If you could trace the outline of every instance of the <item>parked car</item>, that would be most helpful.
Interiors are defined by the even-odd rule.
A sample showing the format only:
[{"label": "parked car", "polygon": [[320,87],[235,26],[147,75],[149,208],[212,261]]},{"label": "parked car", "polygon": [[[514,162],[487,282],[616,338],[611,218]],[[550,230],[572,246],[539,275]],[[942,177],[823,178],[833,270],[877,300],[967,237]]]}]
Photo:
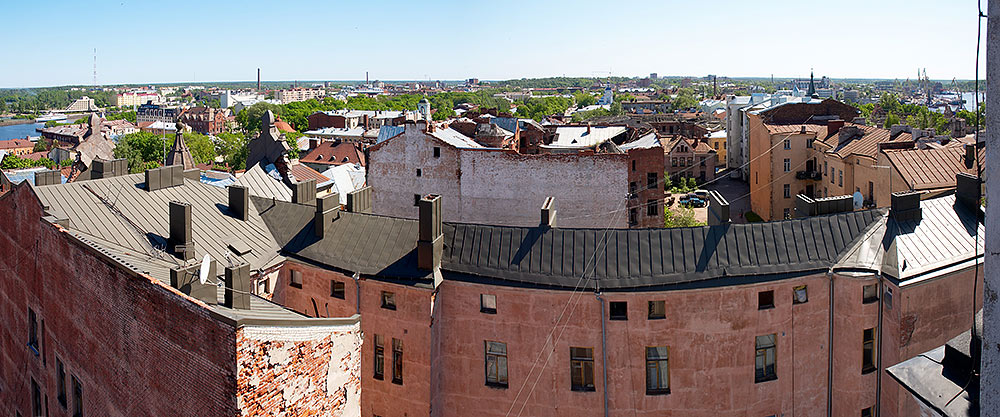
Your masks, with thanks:
[{"label": "parked car", "polygon": [[707,201],[700,198],[695,197],[688,200],[688,204],[689,206],[699,208],[704,207],[707,205]]}]

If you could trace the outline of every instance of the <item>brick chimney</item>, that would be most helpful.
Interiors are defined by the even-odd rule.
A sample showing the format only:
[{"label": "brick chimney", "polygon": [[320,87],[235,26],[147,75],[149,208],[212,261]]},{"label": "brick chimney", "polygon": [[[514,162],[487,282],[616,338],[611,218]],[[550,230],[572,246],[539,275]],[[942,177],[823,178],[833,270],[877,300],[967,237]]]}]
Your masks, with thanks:
[{"label": "brick chimney", "polygon": [[417,245],[418,253],[418,268],[432,271],[439,268],[443,254],[443,230],[441,204],[441,196],[432,194],[422,197],[418,203],[419,215],[419,232]]},{"label": "brick chimney", "polygon": [[587,125],[587,129],[586,134],[591,134],[592,129],[592,125],[591,122],[588,122]]},{"label": "brick chimney", "polygon": [[181,259],[186,260],[194,259],[195,255],[194,250],[191,220],[192,207],[189,203],[176,201],[170,201],[169,206],[169,228],[168,251]]},{"label": "brick chimney", "polygon": [[229,198],[228,203],[229,208],[235,218],[244,221],[248,220],[249,200],[249,195],[248,190],[245,186],[237,185],[231,185],[227,187],[228,189],[228,194]]},{"label": "brick chimney", "polygon": [[828,134],[829,135],[835,134],[845,125],[845,121],[841,119],[834,119],[836,120],[831,120],[827,122]]},{"label": "brick chimney", "polygon": [[325,227],[338,218],[340,209],[339,193],[331,193],[316,199],[316,209],[314,219],[314,233],[316,237],[322,239],[325,235]]},{"label": "brick chimney", "polygon": [[309,138],[309,150],[313,150],[317,148],[320,144],[321,139],[319,138]]}]

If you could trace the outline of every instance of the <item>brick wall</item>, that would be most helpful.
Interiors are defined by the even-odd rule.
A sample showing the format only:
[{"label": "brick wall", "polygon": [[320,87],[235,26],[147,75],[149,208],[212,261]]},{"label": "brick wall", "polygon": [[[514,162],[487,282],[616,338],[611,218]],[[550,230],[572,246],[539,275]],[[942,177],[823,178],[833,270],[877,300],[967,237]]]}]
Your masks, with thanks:
[{"label": "brick wall", "polygon": [[[629,200],[628,206],[631,214],[631,208],[636,210],[636,221],[633,227],[664,227],[664,208],[663,204],[664,192],[663,178],[664,174],[664,154],[663,147],[657,147],[646,149],[633,149],[628,151],[629,160],[628,175],[629,187],[634,181],[637,191],[635,197]],[[649,174],[654,174],[655,182],[653,187],[648,186]]]},{"label": "brick wall", "polygon": [[[0,392],[0,416],[31,415],[30,379],[34,379],[40,385],[50,415],[67,415],[57,399],[57,360],[63,363],[66,371],[67,407],[71,411],[74,404],[70,380],[74,375],[82,384],[84,416],[181,415],[230,416],[238,414],[236,401],[235,328],[213,317],[207,308],[152,279],[126,270],[99,257],[96,252],[40,218],[42,213],[37,199],[27,186],[21,186],[0,198],[0,308]],[[41,331],[39,357],[28,348],[28,308],[36,311]]]}]

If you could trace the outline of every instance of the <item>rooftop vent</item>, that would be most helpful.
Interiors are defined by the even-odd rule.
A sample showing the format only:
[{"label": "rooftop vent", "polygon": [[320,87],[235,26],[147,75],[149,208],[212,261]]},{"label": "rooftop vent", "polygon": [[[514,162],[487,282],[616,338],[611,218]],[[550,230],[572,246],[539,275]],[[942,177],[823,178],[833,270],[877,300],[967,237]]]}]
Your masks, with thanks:
[{"label": "rooftop vent", "polygon": [[227,187],[228,189],[228,194],[229,198],[228,203],[229,208],[235,218],[244,221],[248,220],[249,200],[249,195],[248,190],[245,186],[239,185],[231,185]]},{"label": "rooftop vent", "polygon": [[968,208],[978,211],[981,204],[982,191],[980,179],[973,175],[964,172],[956,173],[956,201]]},{"label": "rooftop vent", "polygon": [[293,184],[293,189],[292,202],[300,204],[311,204],[315,202],[316,198],[316,179],[310,179],[305,181],[300,182]]},{"label": "rooftop vent", "polygon": [[840,144],[850,140],[855,137],[864,135],[864,131],[860,128],[856,126],[845,126],[838,130],[839,136],[838,140]]},{"label": "rooftop vent", "polygon": [[357,190],[347,194],[347,211],[357,213],[371,213],[373,206],[373,189],[369,186]]},{"label": "rooftop vent", "polygon": [[145,171],[145,184],[147,191],[155,191],[166,188],[183,185],[183,170],[181,166],[177,165],[156,168]]},{"label": "rooftop vent", "polygon": [[224,289],[224,300],[223,305],[229,308],[246,310],[250,309],[250,304],[251,300],[250,293],[251,290],[250,273],[249,263],[242,263],[242,264],[225,268]]},{"label": "rooftop vent", "polygon": [[541,215],[540,226],[545,227],[556,227],[556,210],[554,207],[554,197],[549,196],[545,199],[541,208]]},{"label": "rooftop vent", "polygon": [[920,205],[920,199],[921,193],[917,191],[908,191],[906,192],[895,192],[891,194],[891,201],[890,216],[898,221],[909,221],[914,220],[919,221],[922,217],[922,213]]},{"label": "rooftop vent", "polygon": [[316,210],[314,220],[314,231],[316,237],[322,239],[325,234],[325,227],[338,218],[340,206],[339,201],[339,194],[335,193],[331,193],[317,199]]},{"label": "rooftop vent", "polygon": [[39,186],[52,185],[56,184],[60,184],[62,179],[60,170],[46,170],[34,173],[34,185]]},{"label": "rooftop vent", "polygon": [[708,210],[708,226],[727,224],[730,222],[730,206],[728,201],[716,190],[711,190],[708,194],[709,203]]},{"label": "rooftop vent", "polygon": [[109,178],[127,174],[127,159],[121,159],[105,160],[103,159],[94,159],[90,168],[91,172],[91,179]]},{"label": "rooftop vent", "polygon": [[[204,302],[208,304],[218,304],[218,289],[215,283],[206,281],[203,285],[200,281],[200,269],[201,263],[193,265],[184,265],[176,266],[170,269],[170,285],[185,294]],[[209,279],[214,279],[217,275],[216,271],[217,263],[213,260],[210,264],[208,275]]]},{"label": "rooftop vent", "polygon": [[815,199],[803,194],[796,195],[796,203],[795,207],[796,217],[804,217],[840,213],[853,211],[853,195],[834,196]]}]

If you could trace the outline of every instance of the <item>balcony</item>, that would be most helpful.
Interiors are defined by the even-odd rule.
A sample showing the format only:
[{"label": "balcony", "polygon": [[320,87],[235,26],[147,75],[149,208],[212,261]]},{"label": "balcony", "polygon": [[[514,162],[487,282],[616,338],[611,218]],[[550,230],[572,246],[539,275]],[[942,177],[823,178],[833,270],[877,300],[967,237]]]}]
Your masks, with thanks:
[{"label": "balcony", "polygon": [[796,171],[796,179],[801,180],[822,180],[822,172],[817,171],[813,170],[807,170],[803,171]]}]

